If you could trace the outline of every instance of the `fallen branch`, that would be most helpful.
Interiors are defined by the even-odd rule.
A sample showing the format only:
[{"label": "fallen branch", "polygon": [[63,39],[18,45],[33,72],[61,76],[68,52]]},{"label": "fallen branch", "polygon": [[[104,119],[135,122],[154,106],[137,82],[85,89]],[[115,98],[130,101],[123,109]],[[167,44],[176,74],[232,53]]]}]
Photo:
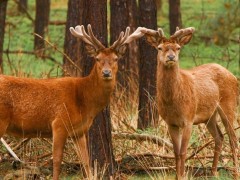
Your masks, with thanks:
[{"label": "fallen branch", "polygon": [[162,146],[166,146],[167,148],[172,149],[173,147],[172,143],[164,139],[157,136],[145,134],[141,134],[133,133],[132,134],[126,133],[118,133],[114,132],[112,133],[113,137],[118,138],[124,139],[126,138],[131,140],[144,141],[151,141],[151,142]]},{"label": "fallen branch", "polygon": [[15,159],[16,160],[20,162],[22,162],[14,152],[2,137],[1,140],[1,141],[8,151]]}]

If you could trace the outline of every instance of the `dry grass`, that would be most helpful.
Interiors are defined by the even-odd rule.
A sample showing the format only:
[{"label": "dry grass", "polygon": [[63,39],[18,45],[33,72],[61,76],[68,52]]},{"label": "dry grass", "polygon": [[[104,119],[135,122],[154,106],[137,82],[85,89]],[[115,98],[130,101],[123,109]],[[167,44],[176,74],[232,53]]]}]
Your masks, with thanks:
[{"label": "dry grass", "polygon": [[[119,166],[119,170],[118,174],[123,178],[122,173],[128,173],[124,177],[130,178],[135,173],[145,171],[151,179],[156,179],[167,176],[168,172],[173,173],[174,167],[173,150],[166,147],[166,146],[154,143],[150,141],[143,141],[115,138],[113,140],[114,154]],[[111,115],[113,131],[115,133],[143,133],[151,135],[155,135],[167,140],[170,141],[166,125],[163,120],[159,119],[159,125],[155,128],[150,128],[143,132],[136,129],[137,125],[138,109],[138,92],[135,91],[129,95],[121,88],[117,88],[111,99]],[[44,174],[44,179],[50,176],[52,168],[51,165],[51,159],[52,141],[49,139],[44,139],[34,138],[24,143],[20,142],[24,139],[17,139],[6,135],[4,138],[9,143],[21,160],[23,160],[27,165],[35,167],[41,167],[41,170]],[[212,138],[204,125],[194,126],[188,150],[188,156],[192,155],[198,149],[208,142],[212,140]],[[74,151],[74,147],[71,139],[69,139],[64,152],[63,175],[79,174],[80,167],[77,164],[78,160]],[[214,143],[212,142],[187,162],[187,166],[192,167],[210,167],[212,162]],[[231,153],[228,138],[225,136],[223,147],[219,164],[220,167],[232,167]],[[1,156],[5,158],[5,163],[14,160],[7,155],[5,150],[0,149]],[[137,90],[138,86],[136,80],[130,80],[131,88]],[[237,116],[239,120],[235,122],[235,127],[240,127],[240,108],[238,108]],[[225,131],[221,123],[219,119],[219,123],[223,133]],[[5,174],[11,170],[10,168],[3,173]],[[240,131],[238,128],[237,133],[239,137]]]}]

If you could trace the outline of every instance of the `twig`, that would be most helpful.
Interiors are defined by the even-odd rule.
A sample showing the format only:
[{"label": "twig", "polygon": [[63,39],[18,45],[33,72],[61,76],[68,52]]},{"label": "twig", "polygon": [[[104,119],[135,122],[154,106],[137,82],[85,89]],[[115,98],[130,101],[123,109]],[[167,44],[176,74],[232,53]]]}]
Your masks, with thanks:
[{"label": "twig", "polygon": [[66,21],[51,21],[50,20],[49,25],[65,25],[66,23]]},{"label": "twig", "polygon": [[17,150],[23,145],[30,141],[30,138],[26,138],[24,139],[13,148],[13,151]]},{"label": "twig", "polygon": [[33,33],[33,34],[43,40],[54,49],[60,53],[64,56],[65,56],[68,61],[78,70],[81,72],[83,71],[71,60],[71,59],[68,55],[60,50],[53,44],[47,40],[43,38],[43,37],[36,33]]},{"label": "twig", "polygon": [[58,65],[62,66],[62,64],[56,61],[53,57],[45,55],[40,55],[36,52],[38,51],[29,51],[15,50],[7,50],[9,49],[2,51],[7,54],[22,54],[20,53],[25,54],[32,55],[36,55],[41,58],[44,59],[48,59],[57,64]]},{"label": "twig", "polygon": [[33,24],[35,22],[34,18],[32,18],[30,14],[27,10],[18,0],[14,0],[15,3],[21,6],[21,7],[23,11],[26,15],[32,22]]},{"label": "twig", "polygon": [[[186,158],[186,161],[192,158],[205,148],[213,142],[214,140],[213,139],[209,141],[202,146],[198,149],[196,150],[198,151],[196,151],[190,155],[190,156]],[[240,126],[236,128],[233,130],[237,130],[240,129]],[[227,133],[226,132],[222,135],[226,135]]]},{"label": "twig", "polygon": [[14,152],[10,147],[5,141],[2,137],[1,140],[1,141],[8,151],[17,161],[22,162]]},{"label": "twig", "polygon": [[122,139],[127,138],[132,140],[145,141],[150,141],[156,144],[159,144],[163,146],[164,144],[167,148],[171,148],[172,150],[173,146],[172,143],[171,143],[168,141],[164,139],[157,136],[145,134],[141,134],[133,133],[132,134],[126,133],[118,133],[114,132],[112,133],[113,137],[117,138],[121,138]]}]

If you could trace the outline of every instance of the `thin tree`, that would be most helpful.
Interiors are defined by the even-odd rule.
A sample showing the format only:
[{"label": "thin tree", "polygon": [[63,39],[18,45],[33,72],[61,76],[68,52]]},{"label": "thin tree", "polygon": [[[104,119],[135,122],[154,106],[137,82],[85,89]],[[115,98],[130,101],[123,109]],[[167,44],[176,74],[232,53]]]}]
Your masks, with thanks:
[{"label": "thin tree", "polygon": [[67,18],[65,34],[64,51],[68,56],[71,60],[71,62],[65,55],[63,59],[65,75],[76,76],[81,76],[81,74],[82,74],[80,70],[81,64],[80,64],[82,57],[82,50],[83,50],[82,46],[82,42],[80,42],[78,38],[73,37],[69,30],[70,27],[76,27],[74,26],[83,24],[82,13],[83,15],[83,2],[85,1],[73,0],[69,0],[68,3],[68,7]]},{"label": "thin tree", "polygon": [[7,5],[7,0],[1,0],[0,3],[0,71],[2,74],[3,62],[3,48],[4,42],[5,26],[6,15]]},{"label": "thin tree", "polygon": [[19,0],[18,5],[18,9],[20,13],[21,11],[21,13],[26,11],[28,7],[28,5],[27,0]]},{"label": "thin tree", "polygon": [[175,30],[176,32],[176,27],[177,27],[181,28],[182,26],[181,13],[180,4],[180,0],[169,0],[169,16],[170,30],[170,34],[174,34]]},{"label": "thin tree", "polygon": [[[44,37],[47,30],[49,20],[50,6],[50,0],[36,0],[36,10],[35,23],[35,27],[34,32],[39,35],[43,37]],[[39,54],[44,53],[44,50],[45,46],[44,41],[40,38],[36,36],[34,36],[34,48]]]},{"label": "thin tree", "polygon": [[[88,138],[89,142],[90,156],[93,166],[95,160],[97,162],[99,171],[104,169],[107,164],[107,170],[105,174],[108,178],[115,173],[115,163],[114,159],[112,143],[111,134],[111,126],[110,111],[108,107],[98,114],[93,123],[90,129]],[[85,27],[87,24],[91,24],[93,29],[94,35],[107,47],[107,0],[103,0],[93,1],[85,0],[84,11],[83,15],[85,22],[84,21]],[[92,58],[87,57],[86,52],[82,63],[83,73],[83,77],[89,74],[93,66],[94,62]]]},{"label": "thin tree", "polygon": [[[143,129],[151,126],[155,124],[156,116],[156,109],[154,105],[153,100],[156,95],[156,70],[157,62],[156,58],[157,54],[156,50],[148,45],[143,39],[140,39],[139,46],[140,55],[139,62],[139,105],[138,110],[139,108],[138,121],[138,128]],[[157,29],[157,11],[156,4],[155,0],[139,0],[139,25],[144,26],[151,29]]]}]

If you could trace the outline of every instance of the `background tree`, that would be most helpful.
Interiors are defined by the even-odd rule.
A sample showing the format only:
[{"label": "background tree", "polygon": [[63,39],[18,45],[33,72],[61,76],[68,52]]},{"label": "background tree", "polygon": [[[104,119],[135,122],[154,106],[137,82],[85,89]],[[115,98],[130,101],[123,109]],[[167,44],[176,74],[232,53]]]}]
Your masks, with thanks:
[{"label": "background tree", "polygon": [[[108,167],[106,173],[107,176],[113,175],[115,171],[115,160],[114,160],[112,143],[111,134],[111,126],[110,111],[108,107],[99,113],[93,122],[93,124],[90,129],[89,134],[89,139],[88,137],[89,142],[90,156],[92,163],[97,159],[98,165],[98,170],[102,170],[106,164]],[[84,0],[84,11],[83,16],[85,27],[89,24],[91,24],[94,34],[98,40],[100,40],[106,47],[107,45],[107,0],[102,0],[94,1]],[[82,59],[83,77],[89,74],[93,66],[94,62],[92,58],[87,56],[85,52]]]},{"label": "background tree", "polygon": [[[112,44],[118,37],[121,31],[125,31],[127,26],[129,26],[129,17],[128,4],[128,0],[110,0],[110,25],[110,44]],[[128,86],[129,83],[128,82],[129,72],[130,70],[128,58],[128,53],[126,53],[124,57],[118,62],[119,64],[118,71],[118,75],[117,79],[119,84],[124,88]]]},{"label": "background tree", "polygon": [[[40,36],[44,37],[45,33],[47,30],[49,20],[50,6],[50,0],[36,0],[36,10],[35,23],[35,27],[34,31],[35,33],[40,35]],[[34,36],[34,47],[35,51],[36,51],[40,54],[44,52],[45,44],[44,46],[44,41],[40,38],[36,36]]]},{"label": "background tree", "polygon": [[77,76],[81,76],[81,72],[80,70],[81,64],[80,64],[82,57],[82,42],[71,34],[69,30],[70,27],[76,27],[74,26],[83,24],[83,2],[85,1],[73,0],[69,0],[68,3],[67,19],[65,33],[64,49],[64,53],[68,55],[68,57],[72,60],[74,64],[78,66],[79,68],[73,65],[71,61],[70,62],[66,56],[63,57],[63,59],[65,75]]},{"label": "background tree", "polygon": [[[138,117],[138,128],[143,129],[147,128],[154,124],[153,122],[156,118],[156,109],[154,105],[153,100],[156,94],[156,70],[157,62],[156,58],[157,54],[157,51],[149,45],[148,45],[144,39],[140,39],[139,44],[140,57],[139,60],[139,104],[138,108],[139,112]],[[148,28],[153,29],[157,29],[157,11],[156,4],[155,0],[139,0],[139,25]]]},{"label": "background tree", "polygon": [[176,27],[177,27],[181,28],[182,26],[181,13],[180,4],[180,0],[169,0],[169,16],[170,30],[170,34],[174,34],[175,30],[176,32]]},{"label": "background tree", "polygon": [[4,42],[5,26],[6,15],[7,5],[7,0],[1,0],[0,3],[0,72],[2,73],[3,68],[2,63],[3,65],[3,46]]},{"label": "background tree", "polygon": [[28,6],[27,0],[19,0],[18,4],[18,8],[19,12],[25,12],[27,10]]}]

